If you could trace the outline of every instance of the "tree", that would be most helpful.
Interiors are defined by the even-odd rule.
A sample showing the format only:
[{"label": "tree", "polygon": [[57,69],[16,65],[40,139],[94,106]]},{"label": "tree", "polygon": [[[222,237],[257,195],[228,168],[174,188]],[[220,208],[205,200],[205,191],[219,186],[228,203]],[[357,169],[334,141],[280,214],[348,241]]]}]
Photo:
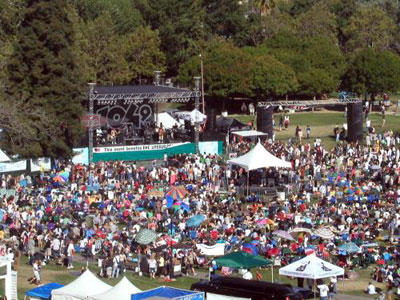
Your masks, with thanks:
[{"label": "tree", "polygon": [[201,0],[165,0],[153,1],[141,0],[135,5],[140,9],[145,20],[152,30],[158,30],[161,43],[161,50],[166,54],[167,72],[167,76],[176,76],[180,65],[188,61],[192,56],[200,53],[196,43],[205,39],[205,25],[204,23],[205,11]]},{"label": "tree", "polygon": [[296,19],[296,27],[297,35],[303,38],[322,37],[328,38],[330,40],[334,43],[337,43],[337,36],[338,34],[337,29],[336,16],[330,12],[330,8],[327,3],[323,2],[318,2],[307,11],[299,15]]},{"label": "tree", "polygon": [[397,55],[389,51],[381,51],[369,48],[367,48],[357,53],[351,60],[343,77],[342,87],[347,90],[355,93],[360,96],[368,94],[374,99],[376,95],[387,92],[393,92],[397,91],[400,80],[400,57]]},{"label": "tree", "polygon": [[393,20],[380,8],[375,6],[364,6],[359,7],[353,16],[352,15],[347,26],[343,28],[343,32],[347,40],[346,47],[349,52],[353,52],[358,49],[362,49],[368,47],[379,49],[387,49],[392,41],[395,28]]},{"label": "tree", "polygon": [[125,40],[126,44],[125,52],[125,56],[128,66],[131,80],[135,79],[140,81],[141,78],[153,78],[155,70],[165,71],[165,55],[160,49],[160,40],[158,35],[158,31],[153,31],[148,27],[140,27],[130,34],[126,36]]},{"label": "tree", "polygon": [[109,13],[105,12],[104,14],[93,20],[87,23],[84,31],[85,37],[81,42],[82,51],[87,54],[85,63],[88,75],[89,76],[88,81],[103,84],[121,84],[130,82],[129,68],[125,58],[125,48],[124,46],[125,38],[117,35],[115,31],[115,26]]},{"label": "tree", "polygon": [[283,64],[271,56],[267,55],[256,55],[252,61],[252,67],[250,71],[250,88],[252,96],[258,99],[278,98],[279,96],[283,96],[296,90],[298,85],[295,73],[289,66]]},{"label": "tree", "polygon": [[144,21],[139,10],[135,6],[133,0],[73,0],[75,8],[77,9],[79,15],[85,22],[92,21],[97,18],[106,13],[110,15],[115,25],[115,32],[120,35],[124,35],[133,32],[137,28],[144,25]]},{"label": "tree", "polygon": [[[79,121],[82,110],[82,82],[79,69],[75,60],[75,55],[72,50],[75,40],[73,25],[68,16],[68,7],[67,0],[28,0],[23,20],[19,28],[13,54],[7,67],[8,75],[7,98],[12,99],[10,104],[19,107],[29,107],[29,112],[18,118],[30,124],[28,132],[32,139],[25,139],[23,143],[14,143],[14,133],[6,129],[3,141],[10,152],[30,156],[32,150],[34,156],[49,156],[53,157],[68,156],[72,153],[71,149],[81,137],[82,129]],[[42,119],[37,113],[37,110],[46,115],[46,122],[38,122]]]},{"label": "tree", "polygon": [[[209,95],[228,98],[237,95],[250,95],[249,79],[251,64],[250,65],[251,56],[244,51],[230,43],[220,39],[216,39],[210,42],[209,46],[204,54],[204,75],[205,89]],[[194,55],[189,61],[180,67],[179,72],[178,81],[185,83],[189,83],[193,77],[200,75],[200,58]]]}]

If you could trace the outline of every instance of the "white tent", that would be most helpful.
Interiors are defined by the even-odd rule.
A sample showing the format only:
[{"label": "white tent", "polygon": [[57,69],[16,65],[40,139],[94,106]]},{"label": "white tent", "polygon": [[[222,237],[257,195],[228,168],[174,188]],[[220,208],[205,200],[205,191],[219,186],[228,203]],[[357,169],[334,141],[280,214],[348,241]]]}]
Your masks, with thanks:
[{"label": "white tent", "polygon": [[292,166],[290,162],[287,162],[273,155],[265,149],[263,145],[259,142],[252,150],[245,154],[237,158],[228,161],[229,164],[237,165],[244,168],[248,172],[255,169],[271,167],[280,168],[291,168]]},{"label": "white tent", "polygon": [[110,286],[99,279],[92,273],[88,270],[87,270],[75,280],[69,284],[59,289],[53,290],[51,293],[52,297],[50,298],[53,300],[76,300],[87,299],[87,297],[103,293],[112,288]]},{"label": "white tent", "polygon": [[284,267],[280,268],[279,273],[281,275],[303,278],[314,279],[314,280],[336,276],[344,276],[344,269],[323,260],[319,258],[314,253]]},{"label": "white tent", "polygon": [[160,127],[160,123],[162,123],[164,129],[170,129],[175,125],[179,125],[178,121],[173,118],[169,113],[165,112],[157,114],[156,123],[158,127]]},{"label": "white tent", "polygon": [[266,136],[268,134],[254,130],[244,130],[242,131],[235,131],[231,133],[233,134],[244,137],[262,136]]},{"label": "white tent", "polygon": [[207,116],[200,112],[199,110],[195,109],[190,113],[190,116],[191,122],[197,123],[201,123],[205,121],[207,117]]},{"label": "white tent", "polygon": [[115,286],[104,293],[99,294],[94,296],[89,297],[94,300],[108,300],[112,299],[119,300],[131,300],[131,295],[134,294],[142,292],[143,291],[139,289],[135,286],[124,276]]},{"label": "white tent", "polygon": [[0,162],[9,162],[10,160],[10,159],[0,148]]}]

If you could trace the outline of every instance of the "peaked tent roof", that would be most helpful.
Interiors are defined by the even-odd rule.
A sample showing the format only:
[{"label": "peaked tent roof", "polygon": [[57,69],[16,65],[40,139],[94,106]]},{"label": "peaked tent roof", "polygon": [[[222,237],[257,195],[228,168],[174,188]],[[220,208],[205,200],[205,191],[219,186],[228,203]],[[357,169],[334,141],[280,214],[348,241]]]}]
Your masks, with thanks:
[{"label": "peaked tent roof", "polygon": [[7,162],[11,161],[11,160],[0,148],[0,162]]},{"label": "peaked tent roof", "polygon": [[99,279],[92,273],[88,270],[87,270],[75,280],[69,284],[59,289],[53,290],[51,294],[52,296],[51,300],[66,300],[85,299],[90,296],[105,292],[111,288],[110,286]]},{"label": "peaked tent roof", "polygon": [[129,300],[131,299],[131,295],[134,294],[142,292],[143,291],[139,289],[135,286],[124,276],[115,286],[104,293],[99,294],[91,297],[89,298],[96,300],[107,300],[112,299],[125,300]]},{"label": "peaked tent roof", "polygon": [[237,158],[228,161],[229,164],[237,165],[244,168],[247,172],[251,170],[262,168],[272,167],[281,168],[292,168],[291,162],[287,162],[273,155],[265,149],[263,145],[259,142],[252,150],[245,154]]},{"label": "peaked tent roof", "polygon": [[279,269],[279,274],[292,277],[306,278],[313,279],[320,279],[335,276],[342,276],[344,273],[344,269],[330,263],[319,258],[314,253],[286,266]]},{"label": "peaked tent roof", "polygon": [[238,130],[242,129],[246,129],[250,130],[251,128],[251,126],[241,122],[238,120],[234,118],[219,117],[216,121],[216,126],[219,131],[226,132],[230,131],[231,129]]},{"label": "peaked tent roof", "polygon": [[175,125],[179,125],[178,121],[172,117],[169,113],[165,112],[164,112],[157,114],[157,125],[159,128],[160,124],[161,123],[162,123],[164,128],[166,129],[170,129]]},{"label": "peaked tent roof", "polygon": [[221,266],[229,267],[234,268],[244,268],[248,269],[256,267],[269,265],[273,262],[260,256],[252,255],[246,252],[242,251],[233,252],[223,256],[215,259],[216,263]]}]

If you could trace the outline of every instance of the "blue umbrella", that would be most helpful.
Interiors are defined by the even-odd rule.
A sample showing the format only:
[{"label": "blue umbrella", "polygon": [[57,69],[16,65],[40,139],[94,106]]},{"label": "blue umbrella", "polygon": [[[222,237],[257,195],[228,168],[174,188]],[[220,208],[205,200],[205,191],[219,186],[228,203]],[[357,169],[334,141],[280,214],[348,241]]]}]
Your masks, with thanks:
[{"label": "blue umbrella", "polygon": [[356,253],[360,251],[361,250],[355,243],[351,242],[347,243],[346,243],[339,246],[338,249],[342,251],[346,251],[348,253]]},{"label": "blue umbrella", "polygon": [[190,218],[186,221],[186,225],[189,227],[197,227],[205,220],[205,216],[203,215],[196,215]]}]

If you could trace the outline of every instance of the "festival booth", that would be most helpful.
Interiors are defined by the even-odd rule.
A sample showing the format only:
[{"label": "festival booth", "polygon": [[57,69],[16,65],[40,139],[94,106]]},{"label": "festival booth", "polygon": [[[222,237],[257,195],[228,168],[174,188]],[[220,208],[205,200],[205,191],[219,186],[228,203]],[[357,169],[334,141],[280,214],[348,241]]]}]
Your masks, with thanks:
[{"label": "festival booth", "polygon": [[236,119],[235,118],[219,117],[216,121],[216,126],[218,131],[226,134],[232,132],[232,131],[243,130],[251,130],[251,126],[243,123]]},{"label": "festival booth", "polygon": [[51,291],[51,300],[77,300],[86,299],[91,296],[100,294],[105,292],[111,289],[111,286],[110,286],[99,279],[89,270],[87,270],[75,280],[69,284],[61,288],[57,289]]},{"label": "festival booth", "polygon": [[247,195],[249,188],[249,171],[264,168],[268,168],[272,167],[279,168],[292,168],[292,164],[281,159],[273,155],[268,151],[265,148],[259,141],[256,146],[252,150],[245,154],[237,158],[228,161],[228,164],[236,165],[245,169],[247,173]]},{"label": "festival booth", "polygon": [[204,292],[200,292],[184,290],[170,287],[163,286],[150,290],[132,295],[131,296],[131,300],[154,299],[163,299],[184,300],[204,300]]},{"label": "festival booth", "polygon": [[140,293],[143,291],[139,289],[134,285],[124,276],[115,286],[104,293],[103,293],[89,297],[90,300],[108,300],[112,299],[119,300],[130,300],[132,294]]},{"label": "festival booth", "polygon": [[25,300],[27,297],[32,300],[43,299],[50,300],[51,298],[52,291],[56,289],[62,288],[64,285],[57,283],[50,283],[32,289],[27,291],[25,294]]},{"label": "festival booth", "polygon": [[11,161],[11,160],[0,148],[0,162],[7,162]]},{"label": "festival booth", "polygon": [[314,280],[327,278],[337,276],[344,276],[344,269],[330,263],[319,258],[313,253],[305,257],[286,266],[279,269],[279,275],[282,275],[292,277],[311,279]]},{"label": "festival booth", "polygon": [[246,252],[240,251],[236,252],[232,252],[221,257],[215,259],[218,266],[222,266],[231,268],[242,269],[250,269],[255,267],[259,267],[271,265],[272,261],[264,258],[260,256],[252,255]]}]

